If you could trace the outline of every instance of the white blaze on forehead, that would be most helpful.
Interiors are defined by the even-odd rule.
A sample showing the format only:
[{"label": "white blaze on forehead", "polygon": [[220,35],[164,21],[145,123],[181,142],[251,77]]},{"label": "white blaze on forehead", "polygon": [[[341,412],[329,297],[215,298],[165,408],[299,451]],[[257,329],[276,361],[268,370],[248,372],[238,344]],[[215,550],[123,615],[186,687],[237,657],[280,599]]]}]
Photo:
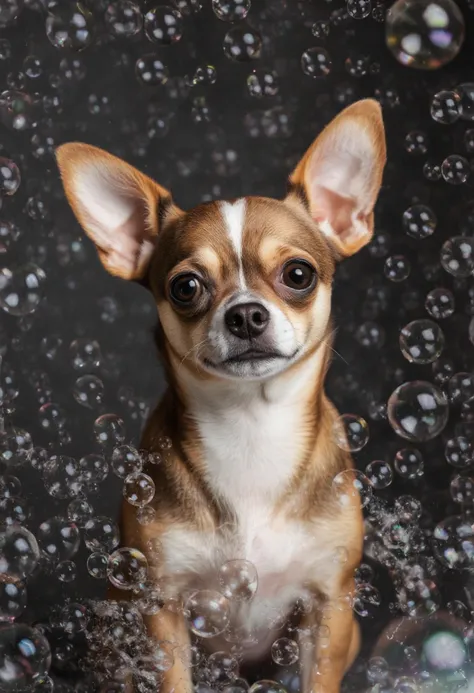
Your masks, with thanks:
[{"label": "white blaze on forehead", "polygon": [[239,266],[239,275],[240,285],[242,289],[246,289],[245,279],[243,271],[242,259],[243,241],[243,235],[246,205],[245,199],[242,198],[233,203],[225,202],[221,202],[221,210],[225,223],[227,232],[237,255]]}]

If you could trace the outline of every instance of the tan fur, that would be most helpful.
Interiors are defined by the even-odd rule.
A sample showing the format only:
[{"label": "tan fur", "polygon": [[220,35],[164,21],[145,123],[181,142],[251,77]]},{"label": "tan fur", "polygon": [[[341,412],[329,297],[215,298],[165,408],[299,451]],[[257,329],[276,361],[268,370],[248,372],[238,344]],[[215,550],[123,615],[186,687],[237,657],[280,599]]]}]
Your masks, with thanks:
[{"label": "tan fur", "polygon": [[[336,257],[354,252],[371,238],[374,206],[386,156],[379,105],[367,100],[345,110],[316,140],[290,178],[293,188],[283,201],[254,197],[237,207],[208,203],[185,213],[169,204],[159,224],[157,202],[169,193],[152,181],[111,156],[84,145],[65,145],[57,153],[66,193],[80,222],[98,245],[102,262],[110,269],[104,240],[93,237],[98,226],[77,199],[74,180],[79,167],[99,166],[108,170],[109,177],[129,181],[129,196],[139,201],[129,222],[135,238],[153,238],[154,249],[146,269],[135,261],[128,277],[146,276],[157,303],[160,320],[156,341],[166,367],[169,389],[146,425],[141,448],[158,452],[160,436],[168,436],[174,444],[160,465],[149,465],[145,470],[155,481],[155,522],[144,527],[138,523],[134,509],[125,501],[122,514],[122,543],[149,554],[148,540],[161,539],[164,553],[150,574],[172,598],[180,598],[194,588],[215,588],[219,561],[240,557],[257,562],[262,584],[248,610],[254,619],[268,595],[288,612],[284,591],[311,598],[313,606],[303,619],[301,632],[314,642],[301,656],[303,690],[338,693],[343,675],[358,652],[359,636],[352,610],[339,607],[354,591],[354,572],[362,557],[363,519],[358,496],[350,493],[351,504],[342,506],[333,490],[333,477],[352,468],[351,456],[336,445],[333,430],[338,414],[325,396],[323,384],[330,358],[331,339],[330,296]],[[327,237],[320,227],[313,183],[308,178],[326,144],[337,137],[342,123],[362,128],[375,152],[369,193],[364,202],[365,236],[349,228],[347,211],[332,211],[331,234],[342,228],[341,237]],[[270,337],[265,332],[261,345],[276,344],[283,354],[268,365],[247,366],[228,373],[223,364],[231,342],[219,332],[225,308],[237,299],[259,301],[270,309]],[[147,620],[150,635],[158,640],[171,640],[183,648],[189,639],[184,616],[164,610]],[[317,283],[311,293],[295,295],[282,281],[282,267],[295,258],[308,262],[316,269]],[[183,272],[194,272],[206,286],[198,301],[187,308],[174,304],[169,295],[172,280]],[[164,674],[164,693],[192,691],[191,675],[181,661]],[[329,639],[323,650],[315,634],[322,619],[329,627]],[[338,564],[333,556],[343,548],[347,561]],[[340,203],[355,206],[358,201],[347,198]],[[254,528],[264,518],[260,531]],[[325,204],[334,205],[330,195]]]}]

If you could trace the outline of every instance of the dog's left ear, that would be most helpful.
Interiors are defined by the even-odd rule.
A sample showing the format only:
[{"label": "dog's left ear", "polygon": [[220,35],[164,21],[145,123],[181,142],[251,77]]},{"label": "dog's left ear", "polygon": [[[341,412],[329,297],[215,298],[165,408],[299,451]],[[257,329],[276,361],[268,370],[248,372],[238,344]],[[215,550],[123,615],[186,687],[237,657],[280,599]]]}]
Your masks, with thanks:
[{"label": "dog's left ear", "polygon": [[352,255],[369,242],[373,232],[373,210],[381,184],[386,157],[385,135],[381,109],[377,101],[367,99],[355,103],[344,110],[329,124],[305,154],[290,178],[290,183],[297,192],[303,192],[309,212],[341,257]]}]

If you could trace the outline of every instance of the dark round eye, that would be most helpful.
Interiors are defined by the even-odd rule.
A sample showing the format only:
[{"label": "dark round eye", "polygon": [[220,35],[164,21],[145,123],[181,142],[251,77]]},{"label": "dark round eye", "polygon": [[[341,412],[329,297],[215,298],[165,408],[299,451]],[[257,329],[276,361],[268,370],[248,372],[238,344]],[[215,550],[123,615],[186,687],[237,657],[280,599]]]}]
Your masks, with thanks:
[{"label": "dark round eye", "polygon": [[196,300],[200,295],[202,290],[202,285],[199,278],[193,274],[183,274],[172,280],[170,287],[170,295],[173,301],[179,304],[189,304]]},{"label": "dark round eye", "polygon": [[307,262],[300,260],[294,260],[287,263],[283,268],[282,279],[283,283],[292,290],[299,291],[307,290],[315,285],[316,279],[316,273],[313,267]]}]

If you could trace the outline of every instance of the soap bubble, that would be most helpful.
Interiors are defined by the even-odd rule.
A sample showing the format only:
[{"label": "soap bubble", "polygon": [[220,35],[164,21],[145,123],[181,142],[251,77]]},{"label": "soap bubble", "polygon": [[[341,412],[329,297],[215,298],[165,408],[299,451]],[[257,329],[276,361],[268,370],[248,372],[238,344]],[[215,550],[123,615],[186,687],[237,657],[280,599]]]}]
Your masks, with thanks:
[{"label": "soap bubble", "polygon": [[221,593],[211,590],[194,591],[185,602],[185,611],[191,631],[200,637],[205,638],[212,638],[224,632],[229,624],[230,614],[230,606],[228,601]]},{"label": "soap bubble", "polygon": [[429,616],[439,609],[441,602],[441,597],[436,584],[431,579],[418,579],[406,583],[405,586],[398,591],[398,603],[404,613],[413,618],[421,618]]},{"label": "soap bubble", "polygon": [[455,91],[443,90],[434,95],[431,104],[431,117],[438,123],[448,125],[457,121],[462,116],[462,107],[460,95]]},{"label": "soap bubble", "polygon": [[279,78],[277,73],[271,70],[259,68],[253,71],[247,78],[247,87],[250,95],[258,98],[268,96],[274,96],[278,94],[279,88]]},{"label": "soap bubble", "polygon": [[125,478],[123,490],[123,497],[132,505],[142,508],[152,501],[155,494],[155,485],[151,477],[141,472],[137,472],[129,475]]},{"label": "soap bubble", "polygon": [[474,396],[474,375],[467,372],[459,372],[451,376],[448,381],[448,393],[450,402],[455,405],[461,404]]},{"label": "soap bubble", "polygon": [[363,19],[369,16],[371,12],[372,8],[371,4],[371,0],[347,0],[347,10],[350,16],[355,19]]},{"label": "soap bubble", "polygon": [[452,516],[441,521],[435,528],[433,532],[433,546],[436,556],[441,563],[447,567],[453,569],[463,569],[472,567],[474,560],[474,525],[470,522],[468,517]]},{"label": "soap bubble", "polygon": [[15,525],[0,533],[0,575],[3,582],[16,582],[22,580],[32,574],[36,567],[40,557],[40,553],[37,541],[33,534],[25,528],[17,525]]},{"label": "soap bubble", "polygon": [[474,451],[470,440],[462,436],[457,436],[447,440],[445,448],[445,457],[447,462],[452,466],[459,469],[464,469],[474,464]]},{"label": "soap bubble", "polygon": [[370,584],[362,583],[357,586],[354,596],[353,608],[355,613],[362,618],[374,618],[377,614],[378,609],[383,601],[380,592]]},{"label": "soap bubble", "polygon": [[94,423],[94,431],[97,442],[105,447],[115,447],[124,442],[125,436],[125,428],[123,420],[118,416],[114,414],[104,414],[96,419]]},{"label": "soap bubble", "polygon": [[102,357],[99,343],[95,340],[91,340],[86,338],[81,338],[73,341],[70,346],[69,349],[72,365],[75,370],[86,372],[97,369],[100,366]]},{"label": "soap bubble", "polygon": [[323,39],[329,36],[330,30],[330,23],[326,20],[318,20],[312,25],[311,32],[315,38],[319,39]]},{"label": "soap bubble", "polygon": [[400,436],[414,442],[425,442],[437,436],[444,428],[447,422],[449,411],[447,399],[444,393],[431,383],[422,381],[413,381],[402,384],[393,392],[388,401],[388,406],[387,410],[389,422],[396,433]]},{"label": "soap bubble", "polygon": [[364,55],[360,56],[349,56],[345,61],[345,68],[348,73],[351,77],[359,78],[364,77],[368,74],[370,67],[370,61],[369,56]]},{"label": "soap bubble", "polygon": [[442,176],[441,170],[441,166],[437,163],[430,161],[424,163],[423,169],[423,173],[427,180],[431,182],[435,182],[440,180]]},{"label": "soap bubble", "polygon": [[92,15],[80,4],[72,3],[69,8],[66,4],[62,5],[60,13],[48,16],[46,20],[46,34],[50,42],[55,48],[78,52],[83,50],[89,46],[93,37],[93,28]]},{"label": "soap bubble", "polygon": [[82,481],[80,477],[80,468],[74,458],[62,455],[56,456],[50,458],[45,464],[43,468],[43,480],[46,489],[51,496],[61,499],[72,498],[78,495],[82,488]]},{"label": "soap bubble", "polygon": [[441,356],[445,342],[444,334],[439,326],[433,321],[426,319],[420,319],[411,322],[401,329],[399,340],[400,348],[404,356],[408,361],[419,364],[426,364],[431,363]]},{"label": "soap bubble", "polygon": [[87,568],[88,572],[93,578],[98,579],[104,579],[107,577],[108,569],[109,558],[108,554],[96,551],[90,554],[87,560]]},{"label": "soap bubble", "polygon": [[386,488],[393,482],[393,472],[389,463],[382,460],[375,460],[368,464],[365,470],[365,473],[369,481],[374,489],[379,490]]},{"label": "soap bubble", "polygon": [[[426,133],[421,131],[414,130],[408,133],[405,138],[405,148],[408,153],[414,155],[423,155],[427,153],[428,149],[428,139]],[[424,207],[424,205],[419,205],[420,207]],[[416,204],[415,207],[419,207]],[[436,225],[436,218],[435,223]]]},{"label": "soap bubble", "polygon": [[443,267],[448,273],[456,277],[467,277],[474,271],[474,239],[461,236],[457,236],[447,240],[442,246],[440,254],[440,260]]},{"label": "soap bubble", "polygon": [[465,643],[461,635],[450,632],[437,632],[428,637],[423,644],[423,654],[425,659],[431,668],[438,671],[459,671],[466,661],[468,656]]},{"label": "soap bubble", "polygon": [[297,642],[291,639],[283,637],[274,641],[271,647],[271,655],[274,662],[281,666],[290,666],[299,660],[299,648]]},{"label": "soap bubble", "polygon": [[76,579],[77,573],[77,567],[74,562],[69,560],[65,560],[57,564],[55,569],[55,573],[59,581],[67,584],[72,582]]},{"label": "soap bubble", "polygon": [[232,27],[225,36],[223,46],[224,52],[227,57],[237,62],[246,62],[260,57],[262,46],[262,39],[259,32],[244,24]]},{"label": "soap bubble", "polygon": [[457,475],[452,480],[450,484],[450,490],[451,496],[454,502],[464,505],[471,506],[474,504],[474,478]]},{"label": "soap bubble", "polygon": [[93,454],[89,454],[80,459],[79,464],[79,470],[81,482],[87,485],[103,482],[108,476],[109,468],[105,458],[101,455]]},{"label": "soap bubble", "polygon": [[396,283],[401,282],[406,280],[410,274],[411,268],[410,263],[406,257],[402,255],[394,255],[387,258],[384,267],[384,273],[388,280]]},{"label": "soap bubble", "polygon": [[441,170],[443,178],[446,182],[455,185],[461,184],[465,183],[468,179],[471,171],[469,163],[464,157],[453,154],[445,158],[441,166]]},{"label": "soap bubble", "polygon": [[333,429],[336,443],[341,449],[351,453],[360,451],[368,443],[369,437],[369,428],[367,422],[361,417],[351,414],[343,414],[335,423]]},{"label": "soap bubble", "polygon": [[249,689],[248,693],[286,693],[285,688],[279,683],[275,681],[269,680],[261,680],[254,683]]},{"label": "soap bubble", "polygon": [[167,67],[157,55],[153,53],[151,53],[138,58],[135,65],[135,73],[139,82],[145,86],[159,86],[167,83],[169,76],[169,71]]},{"label": "soap bubble", "polygon": [[412,523],[417,521],[422,516],[422,506],[419,500],[409,495],[402,495],[397,498],[394,503],[394,510],[396,514],[402,522]]},{"label": "soap bubble", "polygon": [[122,445],[114,448],[112,455],[112,468],[114,473],[120,478],[124,479],[130,475],[139,473],[143,466],[143,461],[138,451],[133,447],[126,445]]},{"label": "soap bubble", "polygon": [[0,622],[11,622],[18,618],[25,609],[27,601],[27,592],[25,583],[21,581],[14,582],[4,582],[0,581]]},{"label": "soap bubble", "polygon": [[403,226],[407,235],[419,240],[425,239],[433,234],[436,228],[437,220],[436,216],[431,208],[425,205],[418,204],[410,207],[403,213]]},{"label": "soap bubble", "polygon": [[190,78],[190,85],[195,86],[199,85],[214,84],[217,78],[217,73],[216,68],[212,65],[206,65],[204,66],[200,66],[196,69],[192,78]]},{"label": "soap bubble", "polygon": [[2,157],[0,157],[0,195],[5,195],[10,196],[15,194],[19,187],[21,182],[21,176],[19,168],[12,160]]},{"label": "soap bubble", "polygon": [[367,664],[367,678],[370,683],[377,684],[381,684],[385,682],[389,676],[389,667],[387,661],[382,657],[376,657],[378,656],[370,658]]},{"label": "soap bubble", "polygon": [[352,505],[354,500],[362,507],[367,507],[371,500],[373,492],[371,483],[367,477],[363,473],[358,470],[349,469],[339,473],[334,478],[332,484],[332,491],[341,506],[348,507]]},{"label": "soap bubble", "polygon": [[139,33],[143,25],[143,21],[141,12],[139,6],[130,0],[115,0],[115,2],[108,5],[104,17],[106,25],[111,34],[119,38],[127,38]]},{"label": "soap bubble", "polygon": [[58,404],[51,402],[41,405],[39,412],[39,421],[42,428],[50,433],[56,434],[62,432],[66,424],[66,417],[63,409]]},{"label": "soap bubble", "polygon": [[212,0],[212,8],[216,17],[222,21],[226,21],[233,22],[241,20],[245,18],[250,10],[251,4],[251,0]]},{"label": "soap bubble", "polygon": [[102,403],[104,395],[104,383],[96,375],[85,375],[79,377],[74,384],[73,395],[77,403],[85,407],[93,410],[98,408]]},{"label": "soap bubble", "polygon": [[414,3],[410,0],[398,0],[390,8],[386,17],[386,39],[387,45],[397,60],[402,64],[413,68],[430,70],[439,68],[451,61],[458,53],[463,43],[465,30],[463,15],[454,0],[418,0]]},{"label": "soap bubble", "polygon": [[455,91],[458,93],[461,99],[461,106],[462,110],[461,115],[461,119],[468,121],[474,121],[474,81],[469,83],[464,83],[457,86]]},{"label": "soap bubble", "polygon": [[146,558],[141,552],[133,548],[123,547],[115,551],[109,556],[108,563],[108,577],[111,583],[119,589],[126,590],[136,589],[140,584],[146,581],[148,566]]},{"label": "soap bubble", "polygon": [[181,39],[183,31],[183,18],[181,14],[177,9],[164,5],[160,5],[149,11],[145,14],[144,19],[145,34],[150,41],[163,45],[171,45],[177,42]]},{"label": "soap bubble", "polygon": [[51,653],[49,644],[45,637],[37,630],[22,624],[13,624],[0,628],[0,682],[4,692],[22,690],[34,684],[37,678],[48,673],[51,662]]},{"label": "soap bubble", "polygon": [[30,460],[33,450],[33,445],[31,436],[28,431],[18,428],[12,428],[12,429],[0,435],[0,461],[4,462],[9,469],[23,466]]},{"label": "soap bubble", "polygon": [[56,563],[71,559],[77,552],[80,545],[80,533],[78,528],[75,524],[66,518],[60,517],[54,517],[45,521],[39,526],[37,536],[39,545],[43,554],[50,560]]},{"label": "soap bubble", "polygon": [[222,565],[219,571],[219,581],[222,593],[227,599],[234,601],[248,601],[253,598],[257,590],[258,584],[258,577],[256,569],[254,565],[248,561],[240,559],[237,559],[228,561]]},{"label": "soap bubble", "polygon": [[332,67],[332,60],[327,50],[321,47],[314,47],[306,50],[301,57],[301,66],[304,73],[309,76],[315,78],[324,77],[330,74]]},{"label": "soap bubble", "polygon": [[449,289],[441,288],[435,288],[427,294],[425,302],[425,307],[428,312],[433,318],[438,320],[450,317],[455,312],[455,299],[453,294]]},{"label": "soap bubble", "polygon": [[421,452],[415,449],[404,448],[398,451],[395,456],[394,463],[394,468],[401,477],[412,480],[416,479],[422,476],[424,472],[424,461]]},{"label": "soap bubble", "polygon": [[9,314],[18,317],[29,315],[36,311],[43,297],[44,287],[46,276],[43,270],[34,264],[27,264],[14,269],[4,268],[0,270],[0,307]]},{"label": "soap bubble", "polygon": [[120,535],[118,527],[111,519],[104,516],[98,516],[90,519],[84,526],[84,541],[87,547],[90,551],[97,552],[103,551],[108,553],[114,550],[120,542]]},{"label": "soap bubble", "polygon": [[17,90],[12,89],[3,91],[0,95],[0,118],[3,124],[10,129],[16,131],[23,131],[33,127],[35,121],[34,114],[35,107],[32,97],[27,93]]}]

